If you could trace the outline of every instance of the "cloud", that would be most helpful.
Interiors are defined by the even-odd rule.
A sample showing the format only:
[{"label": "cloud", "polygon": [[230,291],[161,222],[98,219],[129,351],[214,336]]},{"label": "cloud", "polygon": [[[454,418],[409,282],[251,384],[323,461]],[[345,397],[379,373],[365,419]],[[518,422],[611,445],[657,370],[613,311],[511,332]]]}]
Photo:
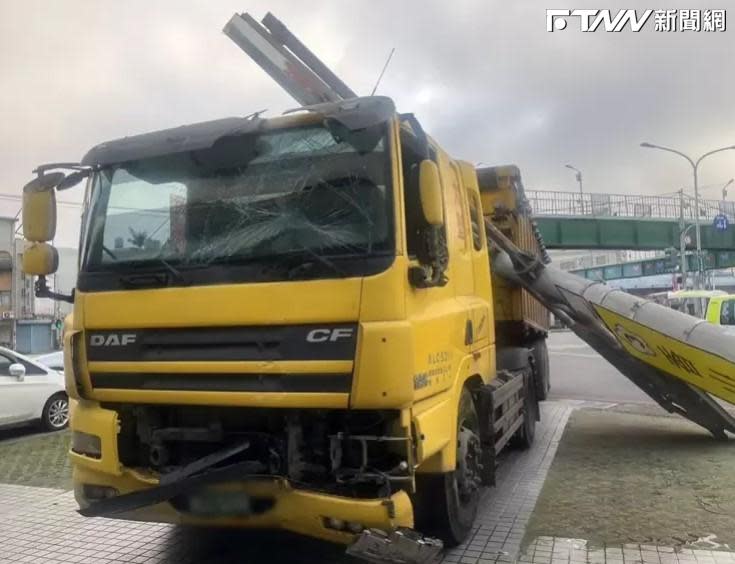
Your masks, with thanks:
[{"label": "cloud", "polygon": [[[735,30],[722,33],[581,33],[572,26],[563,32],[546,33],[545,8],[577,8],[572,2],[477,0],[406,0],[312,1],[306,10],[303,3],[259,0],[246,5],[257,18],[272,10],[358,93],[369,94],[391,48],[397,49],[378,91],[395,98],[400,111],[414,111],[430,133],[455,156],[473,162],[520,164],[528,188],[576,190],[574,175],[562,166],[569,161],[585,172],[585,190],[599,192],[656,194],[691,186],[691,168],[680,158],[638,148],[642,140],[673,146],[694,155],[735,141],[735,105],[731,101],[735,78],[731,70]],[[215,3],[179,0],[113,2],[84,0],[49,3],[42,0],[5,3],[0,29],[0,121],[0,191],[19,194],[33,167],[41,162],[78,159],[93,145],[112,138],[229,115],[243,115],[265,108],[274,116],[295,103],[220,32],[226,20],[245,6],[238,0],[223,0]],[[735,152],[714,157],[703,164],[701,184],[716,187],[735,175]],[[692,8],[691,0],[636,6],[642,8]],[[598,6],[615,10],[631,6],[621,0],[612,0]],[[721,8],[721,2],[704,0],[694,3],[697,8]],[[62,233],[66,241],[76,241],[76,226]],[[720,192],[713,188],[704,194],[714,197]]]}]

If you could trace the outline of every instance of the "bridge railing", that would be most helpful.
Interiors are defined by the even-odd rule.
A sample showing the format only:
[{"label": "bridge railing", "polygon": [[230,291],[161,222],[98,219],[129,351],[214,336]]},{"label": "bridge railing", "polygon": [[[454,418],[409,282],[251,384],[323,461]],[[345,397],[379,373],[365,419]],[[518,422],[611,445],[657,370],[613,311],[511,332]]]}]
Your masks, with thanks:
[{"label": "bridge railing", "polygon": [[[576,216],[678,219],[682,213],[682,204],[679,195],[669,196],[656,196],[588,193],[530,190],[525,191],[535,215]],[[735,217],[735,202],[699,199],[699,219],[713,219],[715,215],[723,213],[731,218]],[[687,220],[693,220],[695,216],[694,198],[684,196],[683,216]]]}]

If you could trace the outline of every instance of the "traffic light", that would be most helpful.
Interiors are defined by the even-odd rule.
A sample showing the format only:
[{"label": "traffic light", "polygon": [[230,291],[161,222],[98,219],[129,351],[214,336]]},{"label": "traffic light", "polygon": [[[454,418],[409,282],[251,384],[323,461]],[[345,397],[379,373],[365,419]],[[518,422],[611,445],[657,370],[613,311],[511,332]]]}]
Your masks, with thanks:
[{"label": "traffic light", "polygon": [[667,261],[667,266],[672,269],[676,270],[679,260],[679,251],[673,247],[665,248],[665,254]]}]

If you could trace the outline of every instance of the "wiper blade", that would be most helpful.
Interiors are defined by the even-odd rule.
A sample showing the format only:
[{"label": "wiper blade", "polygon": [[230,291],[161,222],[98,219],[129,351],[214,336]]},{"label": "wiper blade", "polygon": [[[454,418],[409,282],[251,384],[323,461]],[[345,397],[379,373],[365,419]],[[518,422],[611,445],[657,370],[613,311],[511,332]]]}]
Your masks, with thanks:
[{"label": "wiper blade", "polygon": [[128,274],[120,276],[119,280],[125,285],[131,287],[157,287],[170,285],[171,281],[175,281],[184,284],[186,280],[182,273],[163,258],[159,257],[149,261],[143,261],[147,264],[153,264],[158,263],[162,265],[166,268],[166,272],[151,272]]},{"label": "wiper blade", "polygon": [[166,267],[176,280],[184,283],[185,279],[181,272],[174,267],[163,258],[156,259],[164,266]]},{"label": "wiper blade", "polygon": [[120,276],[119,279],[122,284],[127,287],[157,287],[168,286],[170,281],[170,275],[164,272],[155,272],[151,273],[140,273],[124,275]]},{"label": "wiper blade", "polygon": [[307,260],[293,267],[288,271],[287,276],[288,280],[293,280],[307,273],[311,270],[318,264],[325,266],[330,270],[342,277],[346,277],[345,271],[338,266],[334,261],[307,248],[303,247],[302,249],[305,255],[312,257],[316,260]]}]

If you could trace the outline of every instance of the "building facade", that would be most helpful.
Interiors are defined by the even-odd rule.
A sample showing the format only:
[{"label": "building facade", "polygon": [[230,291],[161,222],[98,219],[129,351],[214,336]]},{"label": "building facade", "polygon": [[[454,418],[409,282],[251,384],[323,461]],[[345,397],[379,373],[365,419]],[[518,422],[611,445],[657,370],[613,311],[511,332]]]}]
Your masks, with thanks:
[{"label": "building facade", "polygon": [[[33,277],[24,276],[21,266],[25,243],[17,233],[19,223],[17,217],[7,216],[0,216],[0,346],[4,346],[22,353],[42,353],[59,348],[61,335],[60,329],[62,320],[71,310],[71,304],[35,298]],[[70,293],[76,284],[77,260],[77,250],[69,248],[59,248],[59,271],[49,279],[49,285],[59,292]]]}]

